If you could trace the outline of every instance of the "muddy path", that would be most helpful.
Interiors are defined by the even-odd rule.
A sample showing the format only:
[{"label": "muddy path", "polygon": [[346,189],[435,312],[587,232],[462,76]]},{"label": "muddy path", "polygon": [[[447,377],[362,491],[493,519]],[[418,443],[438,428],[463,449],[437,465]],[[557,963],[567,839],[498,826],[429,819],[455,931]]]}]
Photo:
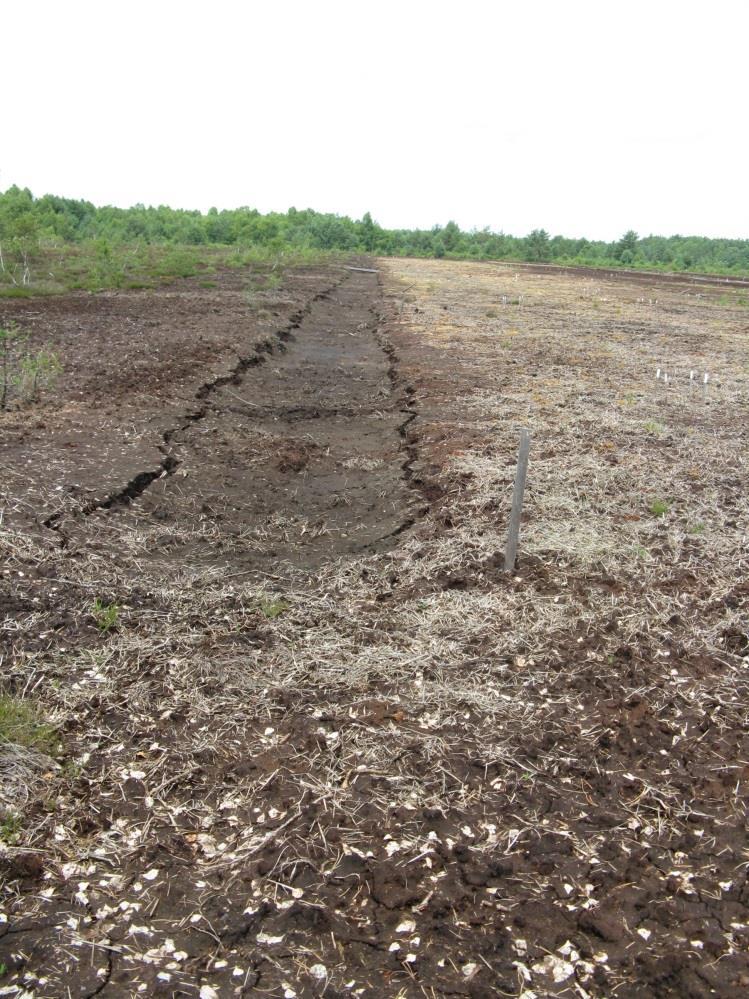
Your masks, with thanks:
[{"label": "muddy path", "polygon": [[279,568],[286,564],[313,569],[330,558],[379,548],[412,524],[416,513],[414,492],[408,487],[409,457],[403,446],[407,427],[415,417],[404,390],[396,385],[395,370],[378,337],[379,288],[375,274],[353,273],[329,291],[317,294],[307,310],[276,336],[262,342],[249,362],[199,393],[202,405],[182,426],[166,435],[166,471],[131,506],[130,515],[157,519],[164,526],[164,537],[153,553],[182,561],[195,559],[230,565],[234,570]]},{"label": "muddy path", "polygon": [[[259,324],[246,314],[235,273],[224,273],[218,290],[202,296],[188,285],[145,303],[142,296],[100,296],[98,313],[89,297],[19,309],[20,319],[60,347],[67,375],[43,412],[31,420],[26,413],[7,413],[0,456],[8,473],[7,519],[37,532],[54,531],[60,544],[75,551],[116,546],[125,522],[156,530],[147,557],[181,562],[194,559],[244,570],[287,564],[312,568],[337,555],[380,548],[413,523],[416,513],[405,430],[416,416],[380,335],[382,296],[376,275],[336,269],[321,274],[292,275],[280,308]],[[196,315],[204,321],[193,339],[178,341],[186,316],[194,326]],[[142,323],[140,356],[134,332]],[[131,328],[130,338],[117,336],[123,326]],[[100,350],[105,340],[108,357],[102,364]]]}]

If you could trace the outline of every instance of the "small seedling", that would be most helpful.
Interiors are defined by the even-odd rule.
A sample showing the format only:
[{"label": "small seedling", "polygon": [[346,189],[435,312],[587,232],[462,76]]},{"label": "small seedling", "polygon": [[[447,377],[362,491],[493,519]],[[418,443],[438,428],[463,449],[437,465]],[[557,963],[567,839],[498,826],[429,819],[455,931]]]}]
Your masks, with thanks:
[{"label": "small seedling", "polygon": [[0,410],[5,409],[7,405],[10,385],[16,380],[16,375],[14,370],[15,354],[26,338],[25,336],[13,322],[4,327],[0,327]]},{"label": "small seedling", "polygon": [[49,755],[55,755],[59,748],[54,725],[44,722],[33,703],[10,695],[0,695],[0,746],[5,743],[36,749]]},{"label": "small seedling", "polygon": [[10,400],[11,388],[15,388],[16,392],[22,403],[36,402],[41,390],[52,386],[62,371],[62,366],[56,354],[43,349],[35,353],[22,353],[28,337],[13,323],[0,328],[0,410],[7,409]]},{"label": "small seedling", "polygon": [[699,535],[704,533],[706,529],[705,523],[698,522],[688,527],[688,533],[694,535]]},{"label": "small seedling", "polygon": [[651,420],[645,423],[645,430],[649,433],[658,436],[662,435],[666,429],[663,425],[656,421]]},{"label": "small seedling", "polygon": [[259,603],[259,608],[262,614],[267,618],[271,620],[276,618],[289,609],[289,605],[284,600],[280,599],[261,599]]},{"label": "small seedling", "polygon": [[668,501],[659,499],[652,502],[650,506],[650,512],[657,517],[663,517],[668,511],[670,505]]},{"label": "small seedling", "polygon": [[[21,820],[19,816],[14,814],[7,814],[0,823],[0,841],[8,846],[12,846],[16,844],[20,837]],[[0,975],[5,974],[5,966],[0,964]]]},{"label": "small seedling", "polygon": [[62,371],[62,366],[56,354],[43,349],[34,354],[29,354],[22,358],[19,363],[20,371],[16,378],[19,389],[20,396],[23,402],[30,403],[37,401],[41,389],[48,388],[53,385]]},{"label": "small seedling", "polygon": [[115,627],[117,623],[119,615],[119,609],[118,605],[114,603],[108,604],[96,598],[92,608],[92,612],[97,626],[103,633],[107,633]]}]

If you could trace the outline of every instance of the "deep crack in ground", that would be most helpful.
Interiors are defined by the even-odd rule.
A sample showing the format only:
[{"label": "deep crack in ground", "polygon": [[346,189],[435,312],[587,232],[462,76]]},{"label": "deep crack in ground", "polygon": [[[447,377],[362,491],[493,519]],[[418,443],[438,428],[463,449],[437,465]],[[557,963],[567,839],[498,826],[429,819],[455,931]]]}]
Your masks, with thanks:
[{"label": "deep crack in ground", "polygon": [[70,531],[85,536],[85,518],[110,511],[164,525],[164,536],[151,549],[156,558],[207,560],[259,571],[269,562],[313,568],[335,555],[378,550],[411,527],[427,506],[417,501],[419,483],[414,480],[412,467],[416,454],[410,428],[416,418],[412,389],[398,378],[396,353],[382,332],[381,289],[374,274],[352,273],[311,296],[274,335],[262,338],[228,370],[199,385],[194,402],[163,433],[158,447],[164,458],[153,468],[136,472],[121,488],[88,499],[75,510],[60,509],[43,520],[67,545]]}]

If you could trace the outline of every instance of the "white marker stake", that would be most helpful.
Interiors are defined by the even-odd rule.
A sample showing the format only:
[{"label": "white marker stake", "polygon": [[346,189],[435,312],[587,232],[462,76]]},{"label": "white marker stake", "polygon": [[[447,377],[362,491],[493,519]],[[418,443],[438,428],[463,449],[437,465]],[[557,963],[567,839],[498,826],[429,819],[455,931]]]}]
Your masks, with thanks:
[{"label": "white marker stake", "polygon": [[656,372],[656,380],[660,380],[661,370],[659,367]]},{"label": "white marker stake", "polygon": [[516,560],[524,494],[530,447],[530,436],[527,429],[523,429],[521,432],[517,467],[510,518],[509,530],[505,554],[505,571],[510,572],[514,570]]}]

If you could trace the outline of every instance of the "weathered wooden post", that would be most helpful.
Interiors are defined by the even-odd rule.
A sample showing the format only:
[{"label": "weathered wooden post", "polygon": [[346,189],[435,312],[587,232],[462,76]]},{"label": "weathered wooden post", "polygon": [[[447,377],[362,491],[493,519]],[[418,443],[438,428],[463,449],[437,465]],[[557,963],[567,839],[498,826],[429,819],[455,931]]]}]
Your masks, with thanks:
[{"label": "weathered wooden post", "polygon": [[517,467],[509,526],[509,530],[505,554],[505,571],[510,572],[514,570],[516,560],[523,502],[530,448],[530,435],[527,429],[522,429],[521,432]]}]

